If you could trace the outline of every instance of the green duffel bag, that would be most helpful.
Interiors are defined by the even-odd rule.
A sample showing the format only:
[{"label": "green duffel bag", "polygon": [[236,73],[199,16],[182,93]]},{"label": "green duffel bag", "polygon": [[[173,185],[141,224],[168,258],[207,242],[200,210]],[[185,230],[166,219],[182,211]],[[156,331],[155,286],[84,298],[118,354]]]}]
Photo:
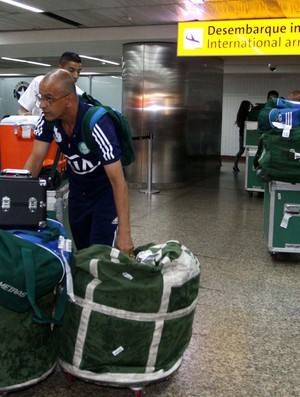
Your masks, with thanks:
[{"label": "green duffel bag", "polygon": [[300,128],[292,128],[287,136],[284,136],[282,129],[273,129],[263,133],[260,140],[257,153],[255,157],[254,166],[256,166],[257,176],[264,181],[268,182],[272,180],[293,183],[300,183]]},{"label": "green duffel bag", "polygon": [[300,102],[296,101],[290,101],[283,98],[270,98],[266,104],[260,111],[258,115],[258,129],[262,131],[267,131],[273,128],[284,129],[288,130],[300,126]]},{"label": "green duffel bag", "polygon": [[61,327],[56,327],[56,335],[59,348],[58,356],[60,364],[64,370],[74,375],[88,380],[119,385],[136,385],[164,378],[176,370],[182,362],[183,354],[187,348],[192,334],[192,326],[198,295],[200,272],[199,261],[185,246],[176,241],[169,241],[164,244],[142,246],[135,250],[135,258],[131,258],[116,249],[101,245],[94,245],[75,254],[73,259],[76,270],[74,276],[74,285],[75,303],[69,303]]},{"label": "green duffel bag", "polygon": [[41,297],[53,292],[58,285],[64,286],[72,284],[71,281],[69,264],[71,253],[71,249],[67,248],[70,240],[66,240],[66,233],[62,224],[48,218],[46,227],[38,231],[30,230],[0,230],[0,305],[16,312],[24,312],[31,308],[34,310],[34,320],[42,323],[46,322],[50,323],[59,321],[62,316],[67,298],[67,288],[63,289],[64,295],[60,294],[57,309],[48,319],[38,307],[37,300]]},{"label": "green duffel bag", "polygon": [[[0,332],[1,336],[0,341],[0,393],[8,392],[31,386],[46,378],[56,368],[57,357],[53,332],[50,324],[38,324],[32,321],[33,313],[32,309],[19,313],[0,306]],[[51,316],[54,303],[54,295],[51,293],[39,299],[38,303],[45,314]]]}]

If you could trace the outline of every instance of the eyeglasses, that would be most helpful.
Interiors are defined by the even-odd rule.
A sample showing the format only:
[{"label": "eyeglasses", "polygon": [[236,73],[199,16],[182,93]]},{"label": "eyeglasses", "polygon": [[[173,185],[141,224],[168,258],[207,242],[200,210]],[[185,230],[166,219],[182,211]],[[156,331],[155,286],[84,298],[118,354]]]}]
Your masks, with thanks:
[{"label": "eyeglasses", "polygon": [[42,101],[46,102],[47,104],[51,106],[54,103],[66,97],[72,93],[70,92],[58,98],[51,98],[43,97],[42,95],[38,94],[36,96],[36,105],[39,107]]}]

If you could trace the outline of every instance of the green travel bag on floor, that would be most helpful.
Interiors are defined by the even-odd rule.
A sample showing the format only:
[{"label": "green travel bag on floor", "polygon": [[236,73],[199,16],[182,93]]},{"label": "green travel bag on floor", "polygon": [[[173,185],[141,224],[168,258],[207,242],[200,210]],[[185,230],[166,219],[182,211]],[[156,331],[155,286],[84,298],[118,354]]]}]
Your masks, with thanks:
[{"label": "green travel bag on floor", "polygon": [[59,363],[65,371],[82,378],[109,384],[124,385],[143,383],[164,378],[176,370],[181,363],[183,354],[188,346],[192,333],[192,326],[198,295],[200,272],[199,261],[185,246],[175,241],[170,241],[163,244],[143,246],[135,249],[136,258],[131,258],[116,249],[101,245],[93,245],[74,254],[73,258],[75,303],[69,303],[61,326],[56,327],[56,336],[59,347]]},{"label": "green travel bag on floor", "polygon": [[[0,342],[0,393],[15,391],[22,388],[31,386],[46,378],[55,368],[57,360],[57,355],[53,332],[50,324],[38,324],[31,320],[35,312],[31,308],[21,313],[15,312],[0,305],[0,331],[1,335]],[[52,292],[38,300],[38,304],[45,315],[51,317],[54,305],[54,297]]]}]

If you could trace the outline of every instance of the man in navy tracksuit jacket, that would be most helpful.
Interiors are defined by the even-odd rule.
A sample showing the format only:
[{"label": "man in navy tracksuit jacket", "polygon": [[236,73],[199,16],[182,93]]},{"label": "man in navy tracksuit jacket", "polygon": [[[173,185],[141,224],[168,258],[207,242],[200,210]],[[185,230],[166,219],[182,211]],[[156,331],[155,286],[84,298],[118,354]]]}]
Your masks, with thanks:
[{"label": "man in navy tracksuit jacket", "polygon": [[[40,83],[37,101],[43,112],[38,122],[35,132],[35,139],[32,151],[24,167],[31,171],[33,177],[37,177],[40,171],[50,145],[54,138],[67,159],[68,165],[67,169],[69,182],[69,219],[72,235],[77,249],[82,249],[96,243],[113,246],[132,256],[133,246],[130,231],[130,223],[128,189],[120,159],[121,153],[118,139],[112,121],[108,115],[103,116],[96,124],[92,132],[95,140],[98,144],[98,150],[96,154],[91,152],[84,142],[81,129],[83,116],[91,105],[79,101],[73,79],[67,71],[59,69],[47,73]],[[50,121],[55,123],[48,124],[44,121]]]}]

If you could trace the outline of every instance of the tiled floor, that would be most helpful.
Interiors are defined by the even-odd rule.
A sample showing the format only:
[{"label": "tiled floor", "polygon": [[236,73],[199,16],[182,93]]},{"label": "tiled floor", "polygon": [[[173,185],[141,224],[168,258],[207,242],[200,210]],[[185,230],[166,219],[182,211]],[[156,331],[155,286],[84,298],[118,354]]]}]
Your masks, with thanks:
[{"label": "tiled floor", "polygon": [[[244,190],[244,165],[238,174],[232,173],[232,163],[223,163],[220,174],[185,188],[149,195],[131,189],[132,233],[136,246],[151,242],[164,242],[173,238],[185,244],[199,258],[201,266],[201,285],[195,319],[192,339],[181,366],[169,379],[147,385],[144,389],[145,396],[158,397],[300,397],[300,261],[296,254],[281,255],[275,262],[269,253],[263,234],[263,199],[254,193],[252,197]],[[12,393],[16,397],[130,397],[133,393],[130,389],[97,385],[80,381],[70,384],[58,369],[46,380],[29,389]]]}]

